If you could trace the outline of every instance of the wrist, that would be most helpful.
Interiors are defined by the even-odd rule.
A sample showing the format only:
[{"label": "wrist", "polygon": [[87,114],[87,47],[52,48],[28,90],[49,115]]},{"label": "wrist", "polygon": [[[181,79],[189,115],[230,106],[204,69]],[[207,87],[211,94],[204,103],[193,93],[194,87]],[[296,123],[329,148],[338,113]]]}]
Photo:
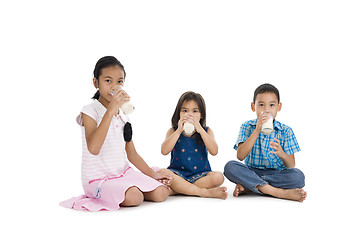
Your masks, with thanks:
[{"label": "wrist", "polygon": [[261,128],[256,128],[254,132],[252,133],[255,134],[258,138],[258,136],[261,132]]},{"label": "wrist", "polygon": [[180,136],[183,131],[183,128],[182,130],[179,126],[176,131],[175,130],[174,134]]},{"label": "wrist", "polygon": [[155,179],[155,174],[156,174],[154,170],[152,168],[148,168],[150,169],[146,172],[148,173],[143,173],[150,177],[154,179]]}]

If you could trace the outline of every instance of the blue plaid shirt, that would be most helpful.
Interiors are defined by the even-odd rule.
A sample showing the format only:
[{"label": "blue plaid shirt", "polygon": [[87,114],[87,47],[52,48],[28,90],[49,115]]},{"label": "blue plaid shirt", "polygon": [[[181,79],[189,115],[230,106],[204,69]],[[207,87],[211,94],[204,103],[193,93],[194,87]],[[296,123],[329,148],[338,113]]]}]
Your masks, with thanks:
[{"label": "blue plaid shirt", "polygon": [[[246,165],[250,167],[262,169],[274,169],[281,170],[286,168],[283,161],[275,154],[269,152],[274,150],[270,146],[270,141],[275,141],[274,138],[280,140],[281,147],[287,155],[290,155],[300,151],[300,147],[292,130],[289,126],[283,124],[275,120],[273,126],[274,124],[274,129],[273,133],[269,135],[265,135],[261,133],[257,139],[251,151],[248,156],[244,160]],[[237,150],[239,143],[243,143],[249,138],[256,128],[257,119],[245,122],[241,127],[234,149]]]}]

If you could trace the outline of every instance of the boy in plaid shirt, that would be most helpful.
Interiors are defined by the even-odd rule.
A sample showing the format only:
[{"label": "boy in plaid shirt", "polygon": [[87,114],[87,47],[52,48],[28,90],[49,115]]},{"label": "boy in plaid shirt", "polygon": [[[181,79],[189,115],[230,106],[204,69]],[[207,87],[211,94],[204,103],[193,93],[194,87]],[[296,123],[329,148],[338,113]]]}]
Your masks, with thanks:
[{"label": "boy in plaid shirt", "polygon": [[294,153],[301,151],[292,129],[288,126],[274,120],[273,125],[273,132],[269,135],[264,135],[261,131],[262,126],[268,119],[270,112],[275,120],[277,112],[281,110],[282,104],[280,101],[279,92],[277,88],[270,84],[262,84],[255,90],[253,101],[251,105],[252,110],[257,113],[257,119],[248,121],[241,126],[237,141],[234,147],[237,151],[237,158],[242,161],[244,160],[244,164],[239,161],[231,161],[226,164],[224,170],[224,175],[232,182],[237,183],[233,195],[238,196],[244,193],[251,191],[262,194],[267,194],[279,198],[294,200],[302,202],[306,199],[307,192],[302,189],[305,184],[305,179],[304,175],[300,170],[295,168],[295,160]]}]

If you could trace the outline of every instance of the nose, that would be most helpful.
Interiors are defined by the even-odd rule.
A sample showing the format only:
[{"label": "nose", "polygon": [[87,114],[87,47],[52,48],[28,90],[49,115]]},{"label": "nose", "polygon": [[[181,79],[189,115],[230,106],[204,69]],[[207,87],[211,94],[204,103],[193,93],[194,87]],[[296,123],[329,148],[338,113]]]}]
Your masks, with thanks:
[{"label": "nose", "polygon": [[271,112],[269,107],[267,106],[265,106],[264,111],[266,113],[270,113]]}]

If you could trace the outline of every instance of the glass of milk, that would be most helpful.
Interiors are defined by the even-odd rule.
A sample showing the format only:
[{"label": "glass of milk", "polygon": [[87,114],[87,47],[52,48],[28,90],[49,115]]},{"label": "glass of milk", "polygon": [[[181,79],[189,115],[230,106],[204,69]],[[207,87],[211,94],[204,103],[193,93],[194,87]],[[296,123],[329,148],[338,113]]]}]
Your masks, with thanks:
[{"label": "glass of milk", "polygon": [[193,134],[195,130],[195,128],[193,124],[189,122],[185,122],[187,123],[184,123],[183,128],[183,132],[187,135],[189,136]]},{"label": "glass of milk", "polygon": [[[194,133],[195,129],[194,125],[190,122],[185,122],[183,125],[183,130],[184,134],[190,136]],[[188,114],[187,112],[186,115]]]},{"label": "glass of milk", "polygon": [[268,113],[267,116],[268,116],[268,120],[262,125],[262,129],[261,130],[264,135],[270,135],[273,131],[273,117],[271,113]]},{"label": "glass of milk", "polygon": [[[123,103],[121,107],[120,108],[121,111],[126,115],[127,115],[133,112],[135,108],[134,108],[133,104],[129,101],[128,101],[124,103]],[[108,93],[113,96],[116,92],[122,89],[123,89],[121,85],[117,85],[117,86],[113,88],[111,93]]]}]

